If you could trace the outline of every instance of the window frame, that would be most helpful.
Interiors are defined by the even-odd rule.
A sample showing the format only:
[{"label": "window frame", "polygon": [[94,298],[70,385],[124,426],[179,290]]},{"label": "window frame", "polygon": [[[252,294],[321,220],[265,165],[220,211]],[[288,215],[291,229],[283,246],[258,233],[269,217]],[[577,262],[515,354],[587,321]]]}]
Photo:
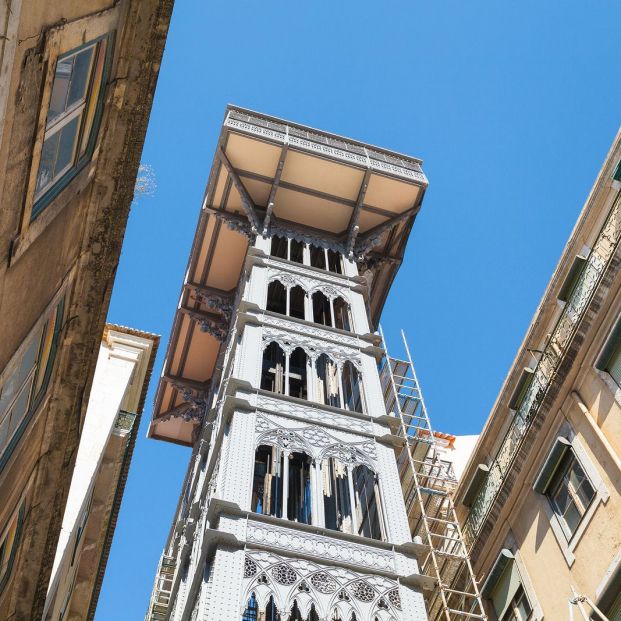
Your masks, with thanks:
[{"label": "window frame", "polygon": [[[0,448],[0,473],[4,469],[39,408],[45,399],[51,378],[55,368],[59,342],[65,310],[65,286],[57,295],[25,338],[12,358],[0,375],[0,392],[10,378],[16,373],[24,355],[33,343],[33,339],[39,339],[36,356],[31,368],[0,415],[3,422],[5,414],[9,416],[27,385],[29,392],[28,403],[25,412],[14,429]],[[45,366],[41,366],[41,356],[48,334],[48,330],[53,320],[53,332],[47,353]]]},{"label": "window frame", "polygon": [[[32,223],[92,159],[100,129],[107,84],[113,55],[115,34],[111,31],[100,35],[78,46],[57,55],[50,67],[50,86],[45,107],[41,106],[42,122],[42,132],[38,157],[33,158],[33,167],[34,179],[32,204],[28,217]],[[83,110],[87,110],[90,104],[94,86],[94,71],[101,52],[101,44],[105,41],[106,45],[99,88],[93,114],[93,119],[84,152],[80,157],[80,145],[84,137],[84,117],[77,132],[75,151],[72,160],[64,169],[41,190],[37,191],[41,157],[46,139],[62,131],[63,127],[79,116]],[[55,79],[57,65],[61,61],[76,55],[91,47],[95,49],[88,80],[87,91],[83,102],[77,102],[48,128],[47,120]]]},{"label": "window frame", "polygon": [[[533,485],[533,490],[542,497],[543,506],[548,517],[551,528],[568,566],[572,566],[575,560],[574,551],[594,516],[599,505],[607,502],[610,494],[597,468],[568,423],[565,423],[546,453]],[[552,485],[557,469],[560,465],[564,456],[557,453],[559,445],[563,445],[565,451],[571,450],[576,461],[583,471],[595,493],[573,533],[568,536],[567,530],[549,498],[547,492]]]}]

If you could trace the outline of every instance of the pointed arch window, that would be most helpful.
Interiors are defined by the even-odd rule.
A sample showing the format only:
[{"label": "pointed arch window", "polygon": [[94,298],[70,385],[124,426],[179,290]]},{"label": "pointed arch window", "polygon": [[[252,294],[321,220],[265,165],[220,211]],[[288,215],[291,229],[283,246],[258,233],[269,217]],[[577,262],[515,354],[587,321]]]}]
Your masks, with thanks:
[{"label": "pointed arch window", "polygon": [[331,457],[323,460],[321,468],[325,526],[330,529],[348,533],[352,533],[352,515],[347,466],[335,458]]},{"label": "pointed arch window", "polygon": [[378,540],[382,539],[382,534],[378,483],[376,474],[369,468],[365,465],[358,465],[353,469],[354,487],[356,494],[356,507],[358,530],[358,534],[362,536]]},{"label": "pointed arch window", "polygon": [[242,621],[257,621],[258,617],[258,606],[256,597],[254,593],[252,593],[248,601],[246,609],[242,616]]},{"label": "pointed arch window", "polygon": [[331,307],[330,302],[326,295],[320,291],[316,291],[312,296],[313,320],[315,323],[331,327],[332,325]]},{"label": "pointed arch window", "polygon": [[342,371],[343,399],[345,408],[352,411],[364,413],[361,374],[351,361],[346,361],[342,367]]},{"label": "pointed arch window", "polygon": [[334,327],[347,331],[352,331],[352,326],[350,308],[348,303],[342,297],[338,297],[333,300],[334,320]]},{"label": "pointed arch window", "polygon": [[277,280],[275,280],[269,283],[268,288],[266,310],[285,315],[287,314],[287,290],[283,284]]},{"label": "pointed arch window", "polygon": [[265,616],[265,621],[280,621],[281,617],[277,610],[273,596],[271,596],[269,601],[266,607]]},{"label": "pointed arch window", "polygon": [[251,509],[256,513],[281,517],[282,513],[282,458],[278,448],[270,445],[260,445],[255,451],[255,462]]},{"label": "pointed arch window", "polygon": [[341,408],[339,382],[339,376],[337,364],[325,354],[321,354],[317,359],[316,364],[316,396],[319,402],[328,405]]},{"label": "pointed arch window", "polygon": [[301,523],[307,524],[311,524],[311,458],[304,453],[298,452],[294,452],[289,455],[288,474],[288,486],[287,515],[288,519]]},{"label": "pointed arch window", "polygon": [[288,384],[288,395],[303,399],[307,399],[308,395],[307,388],[307,356],[303,349],[298,347],[292,353],[289,359]]},{"label": "pointed arch window", "polygon": [[281,347],[276,343],[272,342],[265,349],[263,355],[261,383],[261,388],[279,394],[284,394],[285,390],[285,371],[286,359],[285,354]]},{"label": "pointed arch window", "polygon": [[306,293],[302,287],[296,285],[289,291],[289,316],[304,320],[305,318],[305,309]]}]

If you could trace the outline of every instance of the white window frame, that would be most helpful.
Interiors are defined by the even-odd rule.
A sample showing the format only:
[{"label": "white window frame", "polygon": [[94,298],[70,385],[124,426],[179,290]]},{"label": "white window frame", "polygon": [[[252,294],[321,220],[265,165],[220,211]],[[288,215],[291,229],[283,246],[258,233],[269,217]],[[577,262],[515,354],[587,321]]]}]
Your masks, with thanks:
[{"label": "white window frame", "polygon": [[[569,424],[565,423],[559,432],[558,437],[564,438],[570,442],[569,448],[573,451],[575,458],[580,465],[595,491],[595,496],[583,515],[577,528],[569,538],[559,516],[554,509],[547,494],[542,495],[537,492],[541,499],[553,533],[562,552],[568,566],[572,566],[575,560],[575,550],[582,537],[594,516],[600,504],[604,504],[608,501],[610,494],[597,468],[584,448],[581,442],[577,439],[574,431]],[[546,454],[546,459],[556,441],[556,437]]]}]

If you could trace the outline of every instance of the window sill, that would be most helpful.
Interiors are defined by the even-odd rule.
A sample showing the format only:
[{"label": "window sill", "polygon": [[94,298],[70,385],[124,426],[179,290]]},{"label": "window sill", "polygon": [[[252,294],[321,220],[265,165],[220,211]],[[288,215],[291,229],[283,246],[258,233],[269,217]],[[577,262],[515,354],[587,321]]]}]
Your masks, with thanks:
[{"label": "window sill", "polygon": [[9,258],[9,267],[15,264],[19,259],[39,237],[64,208],[83,192],[90,182],[94,173],[94,164],[92,159],[83,168],[38,215],[35,219],[28,224],[12,242]]}]

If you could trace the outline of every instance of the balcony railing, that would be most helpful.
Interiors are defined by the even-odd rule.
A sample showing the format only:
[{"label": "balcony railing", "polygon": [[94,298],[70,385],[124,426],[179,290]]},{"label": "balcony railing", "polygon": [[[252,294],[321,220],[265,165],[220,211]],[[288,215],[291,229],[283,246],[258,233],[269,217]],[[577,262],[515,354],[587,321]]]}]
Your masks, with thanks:
[{"label": "balcony railing", "polygon": [[621,198],[618,196],[595,242],[582,271],[545,346],[534,372],[533,377],[515,414],[492,463],[488,474],[481,486],[473,503],[463,529],[464,535],[469,546],[474,543],[504,481],[513,464],[514,459],[533,420],[540,410],[542,403],[578,327],[617,247],[621,237]]}]

